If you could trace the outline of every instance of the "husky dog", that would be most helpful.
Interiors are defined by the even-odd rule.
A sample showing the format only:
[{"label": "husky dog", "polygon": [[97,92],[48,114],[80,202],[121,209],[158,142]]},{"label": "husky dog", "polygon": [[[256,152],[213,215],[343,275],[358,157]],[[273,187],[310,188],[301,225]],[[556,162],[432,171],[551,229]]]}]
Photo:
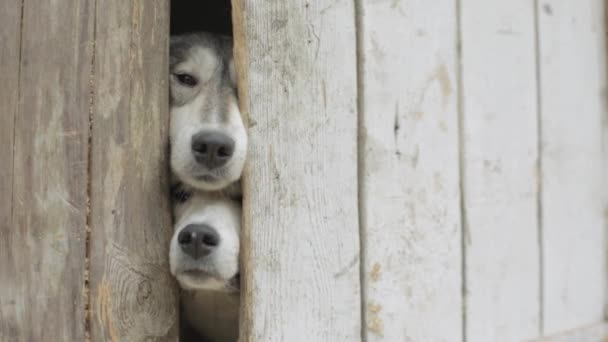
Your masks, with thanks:
[{"label": "husky dog", "polygon": [[170,246],[170,269],[182,288],[182,308],[185,319],[184,337],[193,332],[206,337],[213,341],[235,341],[238,336],[239,281],[238,270],[241,205],[226,196],[240,197],[240,186],[236,183],[241,175],[246,156],[247,136],[237,101],[236,78],[232,56],[231,38],[205,33],[195,33],[171,38],[170,64],[171,126],[170,130],[173,208],[175,225],[174,234]]},{"label": "husky dog", "polygon": [[170,122],[171,168],[176,177],[189,186],[200,190],[211,191],[223,189],[240,178],[246,157],[247,143],[247,135],[238,105],[236,86],[236,76],[232,53],[232,38],[205,33],[193,33],[170,38],[170,96],[171,118]]},{"label": "husky dog", "polygon": [[187,197],[183,202],[174,201],[175,226],[174,234],[170,244],[170,269],[182,288],[189,290],[215,290],[238,291],[238,265],[240,241],[241,208],[238,203],[220,194],[196,191]]},{"label": "husky dog", "polygon": [[182,291],[182,308],[186,322],[185,331],[207,337],[212,341],[235,341],[238,336],[239,282],[239,246],[241,211],[240,204],[221,194],[196,191],[184,196],[182,192],[180,198],[174,199],[175,228],[170,247],[170,271],[185,291]]}]

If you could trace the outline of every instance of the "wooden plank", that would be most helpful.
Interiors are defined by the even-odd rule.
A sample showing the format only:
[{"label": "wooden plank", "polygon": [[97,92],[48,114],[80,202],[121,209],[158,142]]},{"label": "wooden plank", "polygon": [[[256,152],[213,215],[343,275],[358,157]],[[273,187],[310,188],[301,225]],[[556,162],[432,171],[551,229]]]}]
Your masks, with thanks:
[{"label": "wooden plank", "polygon": [[241,339],[247,341],[359,341],[361,333],[360,310],[359,249],[357,195],[357,136],[355,23],[353,3],[324,0],[312,2],[257,2],[245,0],[234,0],[232,4],[237,66],[242,104],[249,117],[250,152],[244,182],[245,199],[244,206],[243,262],[244,266],[244,308],[241,323]]},{"label": "wooden plank", "polygon": [[537,179],[538,145],[534,3],[527,0],[502,1],[474,0],[463,0],[461,4],[462,90],[463,193],[467,233],[465,241],[466,269],[466,341],[521,341],[538,336],[540,312],[540,266],[538,228],[538,183]]},{"label": "wooden plank", "polygon": [[454,1],[444,0],[435,2],[409,0],[397,2],[362,2],[359,12],[360,54],[361,121],[360,174],[364,271],[365,336],[367,341],[460,341],[462,334],[460,202],[459,182],[456,47],[456,9]]},{"label": "wooden plank", "polygon": [[[2,157],[10,158],[10,152],[5,152],[5,142],[14,149],[13,161],[12,196],[11,219],[3,215],[1,244],[2,295],[0,339],[14,341],[75,341],[85,339],[85,297],[83,291],[85,271],[85,228],[86,222],[88,117],[90,94],[89,80],[93,37],[92,8],[88,2],[27,0],[21,16],[21,2],[11,1],[2,4],[2,31],[6,30],[1,41],[3,77],[9,77],[1,82],[12,89],[2,95],[3,116],[2,129],[11,129],[3,139]],[[14,119],[14,127],[4,127],[5,121]],[[19,32],[17,28],[21,23],[22,29],[21,49],[19,45]],[[21,50],[20,66],[16,63]],[[18,102],[13,101],[18,93]]]},{"label": "wooden plank", "polygon": [[169,273],[168,250],[172,230],[168,199],[167,154],[168,114],[168,73],[164,66],[168,66],[169,3],[165,0],[134,2],[114,1],[97,2],[96,15],[96,39],[94,80],[95,84],[92,120],[91,213],[90,260],[91,341],[141,341],[145,340],[174,341],[178,339],[178,300],[176,287]]},{"label": "wooden plank", "polygon": [[606,285],[606,190],[604,180],[606,175],[602,170],[602,136],[606,131],[606,108],[605,104],[606,74],[606,55],[604,1],[598,0],[575,2],[564,0],[541,0],[538,4],[538,20],[539,24],[542,145],[542,213],[544,260],[544,295],[544,332],[549,334],[601,321],[604,317],[604,300]]},{"label": "wooden plank", "polygon": [[[4,161],[0,165],[0,278],[7,279],[10,275],[18,273],[15,268],[19,265],[14,262],[13,252],[10,248],[13,234],[12,223],[13,158],[14,126],[18,101],[21,27],[21,8],[22,0],[0,1],[0,22],[2,26],[0,34],[0,160]],[[18,340],[20,333],[22,306],[16,302],[17,296],[22,296],[18,281],[1,281],[0,286],[0,293],[5,294],[0,297],[0,340]]]},{"label": "wooden plank", "polygon": [[601,323],[599,323],[577,328],[572,330],[560,332],[560,333],[535,340],[535,342],[604,342],[608,341],[608,325],[605,321]]}]

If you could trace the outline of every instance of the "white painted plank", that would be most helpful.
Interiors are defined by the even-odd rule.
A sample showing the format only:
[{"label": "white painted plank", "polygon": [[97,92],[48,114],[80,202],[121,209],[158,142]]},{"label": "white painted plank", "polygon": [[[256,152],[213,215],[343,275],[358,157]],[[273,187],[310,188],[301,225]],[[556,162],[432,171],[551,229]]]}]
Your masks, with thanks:
[{"label": "white painted plank", "polygon": [[535,340],[537,342],[604,342],[608,341],[608,323],[604,322],[590,325],[548,336]]},{"label": "white painted plank", "polygon": [[538,336],[540,325],[540,264],[538,230],[538,185],[537,181],[538,143],[534,3],[528,0],[462,0],[461,19],[463,98],[462,126],[463,142],[463,168],[464,200],[467,232],[465,248],[466,262],[466,329],[467,341],[520,341]]},{"label": "white painted plank", "polygon": [[357,185],[356,51],[354,7],[353,2],[315,1],[263,2],[239,0],[233,2],[233,9],[237,68],[239,76],[239,94],[249,118],[250,153],[244,180],[244,224],[242,257],[244,273],[244,308],[241,323],[241,339],[245,341],[359,341],[361,333]]},{"label": "white painted plank", "polygon": [[362,46],[361,55],[362,106],[361,153],[362,220],[364,247],[365,337],[369,341],[460,341],[462,334],[461,270],[461,250],[459,196],[456,48],[456,9],[454,1],[443,0],[430,3],[422,0],[361,2],[359,25]]},{"label": "white painted plank", "polygon": [[602,171],[602,130],[606,130],[605,90],[606,86],[606,56],[604,6],[603,0],[574,1],[564,0],[545,0],[538,3],[539,22],[542,117],[542,212],[544,263],[544,331],[548,334],[602,321],[603,317],[606,282],[606,217],[605,184],[602,180],[607,176]]}]

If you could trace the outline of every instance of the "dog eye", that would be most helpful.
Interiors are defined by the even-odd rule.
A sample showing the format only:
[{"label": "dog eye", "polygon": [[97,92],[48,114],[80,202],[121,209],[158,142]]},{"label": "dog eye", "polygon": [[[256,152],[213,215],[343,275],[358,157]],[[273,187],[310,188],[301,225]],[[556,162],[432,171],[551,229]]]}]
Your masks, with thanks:
[{"label": "dog eye", "polygon": [[198,81],[196,78],[191,75],[187,74],[183,73],[185,74],[177,74],[176,76],[178,80],[180,83],[189,87],[193,87],[197,85]]}]

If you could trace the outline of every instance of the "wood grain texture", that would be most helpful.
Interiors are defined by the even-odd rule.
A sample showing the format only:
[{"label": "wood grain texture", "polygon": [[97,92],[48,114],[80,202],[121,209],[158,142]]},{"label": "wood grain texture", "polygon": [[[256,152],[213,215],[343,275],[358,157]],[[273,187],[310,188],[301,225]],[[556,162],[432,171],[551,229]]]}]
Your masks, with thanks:
[{"label": "wood grain texture", "polygon": [[602,135],[606,133],[607,126],[606,107],[606,54],[604,2],[600,0],[573,2],[565,0],[543,0],[538,3],[540,49],[542,144],[542,211],[544,258],[544,333],[551,334],[601,321],[604,317],[606,278],[606,230],[607,210],[605,181],[606,173],[602,172],[602,152]]},{"label": "wood grain texture", "polygon": [[501,1],[475,0],[461,0],[462,85],[463,188],[467,227],[465,250],[466,260],[466,341],[524,341],[538,336],[540,325],[540,265],[538,229],[538,145],[535,36],[535,11],[533,2],[526,0]]},{"label": "wood grain texture", "polygon": [[[12,0],[0,2],[0,22],[2,22],[2,30],[0,30],[0,114],[0,160],[2,160],[2,167],[0,167],[0,233],[4,237],[8,237],[11,228],[12,188],[13,156],[14,122],[16,115],[19,92],[19,77],[21,25],[21,6],[22,0]],[[0,237],[0,253],[8,252],[8,246],[2,245],[7,241]],[[2,254],[1,260],[8,260],[8,254]],[[0,318],[0,324],[7,322]],[[0,331],[7,331],[4,329],[0,329]]]},{"label": "wood grain texture", "polygon": [[[11,245],[13,238],[12,211],[14,122],[16,115],[19,92],[20,43],[21,33],[21,8],[22,0],[0,1],[0,22],[2,26],[0,33],[0,157],[2,161],[0,168],[0,278],[7,279],[16,272],[16,267],[19,267],[19,250],[12,250]],[[20,339],[20,328],[23,309],[23,294],[19,288],[19,283],[13,280],[0,282],[0,308],[0,340]],[[20,302],[15,301],[18,297]]]},{"label": "wood grain texture", "polygon": [[92,119],[91,212],[90,259],[91,341],[176,341],[178,337],[178,305],[177,288],[169,273],[168,260],[168,249],[172,231],[168,201],[167,153],[168,115],[167,77],[168,53],[168,0],[129,2],[115,0],[96,3],[96,23],[95,68],[93,78],[95,83]]},{"label": "wood grain texture", "polygon": [[0,242],[1,260],[0,341],[76,341],[84,339],[85,325],[85,296],[83,292],[85,269],[85,245],[87,161],[89,82],[93,36],[92,9],[89,2],[28,0],[23,5],[17,1],[2,2],[0,13],[3,34],[0,43],[2,86],[0,105],[2,109],[2,148],[2,204],[11,207],[10,213],[2,209],[2,226]]},{"label": "wood grain texture", "polygon": [[458,155],[458,84],[456,68],[456,7],[454,1],[434,1],[409,0],[396,2],[361,2],[359,23],[360,45],[360,94],[363,98],[361,109],[360,172],[364,274],[365,335],[367,341],[460,341],[462,334],[460,203]]},{"label": "wood grain texture", "polygon": [[244,184],[244,227],[242,256],[244,267],[244,308],[241,323],[241,341],[359,341],[361,335],[359,260],[359,236],[357,200],[357,138],[355,21],[353,2],[315,1],[266,2],[262,6],[249,0],[234,0],[233,16],[237,65],[243,109],[248,113],[250,148]]}]

